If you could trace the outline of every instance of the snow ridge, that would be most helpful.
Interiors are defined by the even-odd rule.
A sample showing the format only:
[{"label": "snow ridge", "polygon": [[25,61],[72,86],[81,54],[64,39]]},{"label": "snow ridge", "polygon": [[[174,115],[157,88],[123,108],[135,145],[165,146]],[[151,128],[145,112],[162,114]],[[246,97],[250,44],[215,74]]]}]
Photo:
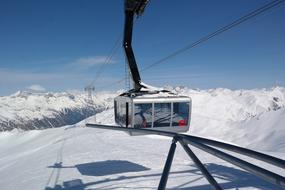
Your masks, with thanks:
[{"label": "snow ridge", "polygon": [[[8,131],[16,128],[25,130],[50,128],[73,124],[90,116],[109,108],[113,108],[113,98],[121,92],[98,92],[91,103],[84,92],[77,92],[49,93],[20,91],[9,96],[0,97],[0,131]],[[166,87],[167,90],[172,90],[173,92],[191,97],[193,101],[192,124],[193,127],[191,129],[193,133],[206,134],[208,129],[207,126],[218,129],[217,131],[223,130],[237,122],[245,122],[255,118],[259,118],[264,114],[269,112],[278,110],[285,107],[285,87],[274,87],[269,89],[233,90],[221,88],[205,90],[195,89],[191,89],[184,87]]]},{"label": "snow ridge", "polygon": [[70,93],[66,92],[60,93],[40,93],[24,91],[18,91],[18,92],[9,96],[0,97],[0,131],[9,131],[16,128],[21,130],[40,129],[58,127],[66,125],[74,124],[111,106],[112,102],[112,94],[104,93],[97,93],[91,102],[83,92],[74,92]]}]

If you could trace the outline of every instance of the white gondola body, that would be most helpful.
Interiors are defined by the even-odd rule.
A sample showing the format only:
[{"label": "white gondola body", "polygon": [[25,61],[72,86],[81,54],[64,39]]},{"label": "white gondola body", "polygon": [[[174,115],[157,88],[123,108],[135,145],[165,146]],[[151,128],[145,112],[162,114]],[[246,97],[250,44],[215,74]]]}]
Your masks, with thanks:
[{"label": "white gondola body", "polygon": [[123,127],[141,128],[145,128],[158,130],[175,132],[179,133],[188,131],[190,126],[192,102],[190,97],[184,96],[168,93],[162,92],[157,93],[153,94],[145,93],[147,94],[126,93],[116,97],[114,100],[115,122],[119,125]]}]

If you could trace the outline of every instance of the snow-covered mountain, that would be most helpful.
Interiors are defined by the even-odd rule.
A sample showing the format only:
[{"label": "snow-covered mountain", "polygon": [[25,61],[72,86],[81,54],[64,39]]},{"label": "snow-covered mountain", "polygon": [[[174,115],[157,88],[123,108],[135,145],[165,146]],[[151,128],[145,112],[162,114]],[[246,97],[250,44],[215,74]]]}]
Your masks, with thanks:
[{"label": "snow-covered mountain", "polygon": [[[285,88],[281,87],[276,87],[268,89],[236,90],[222,89],[224,88],[205,90],[194,90],[183,87],[169,88],[167,89],[181,94],[189,96],[192,98],[192,117],[190,129],[188,133],[200,136],[217,139],[237,144],[251,148],[264,151],[285,151]],[[95,121],[107,124],[114,124],[114,119],[113,110],[110,109],[98,114]],[[90,122],[95,122],[91,120]]]},{"label": "snow-covered mountain", "polygon": [[93,101],[90,101],[85,93],[81,92],[73,92],[69,93],[65,92],[61,93],[40,93],[25,91],[18,91],[18,92],[9,96],[0,97],[0,131],[4,131],[16,129],[28,130],[33,129],[41,129],[58,127],[66,125],[74,124],[111,106],[113,94],[105,92],[98,93],[93,97]]},{"label": "snow-covered mountain", "polygon": [[[219,139],[235,143],[253,148],[261,148],[256,146],[260,143],[268,148],[263,147],[263,150],[285,150],[285,140],[283,140],[285,136],[285,88],[281,87],[275,87],[270,89],[235,90],[235,91],[224,89],[202,90],[177,89],[183,94],[191,96],[193,102],[192,125],[190,129],[190,133],[202,136]],[[279,143],[269,143],[270,139],[273,141]]]},{"label": "snow-covered mountain", "polygon": [[[40,93],[20,91],[10,96],[0,97],[0,131],[12,130],[15,128],[27,130],[28,129],[40,129],[57,127],[76,123],[83,119],[109,108],[113,107],[113,99],[119,92],[98,92],[91,103],[84,92],[61,93]],[[202,134],[206,134],[209,126],[216,128],[218,133],[225,128],[232,125],[236,122],[245,122],[253,118],[258,118],[265,113],[278,110],[285,106],[285,88],[281,87],[276,87],[269,89],[237,90],[231,90],[222,88],[206,90],[195,90],[182,87],[166,87],[169,89],[180,94],[186,95],[191,97],[193,101],[192,132]]]}]

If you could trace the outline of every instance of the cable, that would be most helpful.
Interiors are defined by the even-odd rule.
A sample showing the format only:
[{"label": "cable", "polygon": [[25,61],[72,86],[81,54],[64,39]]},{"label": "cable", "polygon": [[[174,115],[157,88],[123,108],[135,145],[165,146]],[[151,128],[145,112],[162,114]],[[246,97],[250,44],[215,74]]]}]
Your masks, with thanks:
[{"label": "cable", "polygon": [[[102,73],[104,69],[104,66],[110,63],[112,59],[117,52],[121,41],[122,41],[122,38],[123,34],[120,34],[111,50],[108,57],[106,57],[105,61],[104,59],[104,63],[100,66],[95,75],[95,76],[94,80],[87,86],[92,86],[98,79]],[[134,20],[134,24],[136,24],[138,19],[137,16]],[[123,79],[118,82],[120,83],[124,80]]]},{"label": "cable", "polygon": [[87,86],[92,86],[98,79],[102,73],[104,69],[104,66],[110,63],[112,59],[117,52],[120,44],[119,42],[120,42],[122,38],[122,34],[121,34],[116,41],[109,54],[110,55],[106,57],[103,64],[99,67],[95,75],[95,76],[94,80]]},{"label": "cable", "polygon": [[[106,88],[106,86],[114,86],[114,85],[122,83],[124,80],[127,80],[126,76],[127,77],[126,75],[125,77],[119,80],[114,82],[107,85],[96,87],[99,88]],[[137,24],[138,20],[139,20],[137,16],[136,18],[135,16],[133,24],[135,24],[133,25]],[[122,38],[119,38],[116,42],[117,46],[118,45],[121,39]],[[123,35],[121,33],[120,37]],[[91,84],[93,84],[92,82]],[[126,61],[127,63],[127,60]],[[95,83],[95,80],[94,81]]]},{"label": "cable", "polygon": [[[106,57],[105,61],[104,59],[104,63],[100,66],[95,75],[95,76],[94,80],[87,86],[92,86],[98,79],[102,73],[104,69],[104,66],[110,63],[112,59],[117,52],[121,41],[122,41],[122,38],[123,34],[120,34],[111,50],[108,57]],[[138,18],[137,16],[134,20],[134,26],[137,22]],[[121,80],[120,81],[121,83]]]},{"label": "cable", "polygon": [[[147,70],[151,68],[168,60],[169,59],[174,57],[182,53],[199,45],[202,43],[207,41],[212,38],[229,30],[236,26],[237,26],[246,21],[257,16],[258,15],[278,5],[284,2],[285,0],[275,0],[271,2],[266,4],[251,12],[245,15],[225,26],[215,31],[186,46],[182,48],[175,51],[169,55],[149,65],[141,70],[140,71],[142,72]],[[106,87],[113,86],[113,85],[121,83],[124,79],[124,78],[105,86]]]},{"label": "cable", "polygon": [[109,83],[109,84],[97,87],[97,89],[103,88],[103,89],[116,85],[121,83],[124,82],[125,78],[123,78],[121,79],[116,81],[112,83]]},{"label": "cable", "polygon": [[176,56],[184,52],[197,46],[202,43],[207,41],[212,38],[229,30],[238,25],[272,8],[284,2],[284,0],[275,0],[245,15],[229,24],[219,29],[214,32],[209,34],[190,44],[180,49],[161,59],[153,63],[146,67],[141,70],[142,72],[151,68],[166,61],[167,60]]}]

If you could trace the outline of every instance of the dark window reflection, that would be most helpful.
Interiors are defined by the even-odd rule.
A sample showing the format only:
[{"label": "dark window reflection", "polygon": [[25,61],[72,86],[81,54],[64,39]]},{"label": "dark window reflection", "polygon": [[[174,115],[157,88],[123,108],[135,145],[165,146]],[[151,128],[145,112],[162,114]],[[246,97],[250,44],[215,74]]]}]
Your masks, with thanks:
[{"label": "dark window reflection", "polygon": [[184,102],[180,102],[178,103],[173,103],[173,111],[172,126],[186,126],[188,124],[189,116],[189,103]]}]

